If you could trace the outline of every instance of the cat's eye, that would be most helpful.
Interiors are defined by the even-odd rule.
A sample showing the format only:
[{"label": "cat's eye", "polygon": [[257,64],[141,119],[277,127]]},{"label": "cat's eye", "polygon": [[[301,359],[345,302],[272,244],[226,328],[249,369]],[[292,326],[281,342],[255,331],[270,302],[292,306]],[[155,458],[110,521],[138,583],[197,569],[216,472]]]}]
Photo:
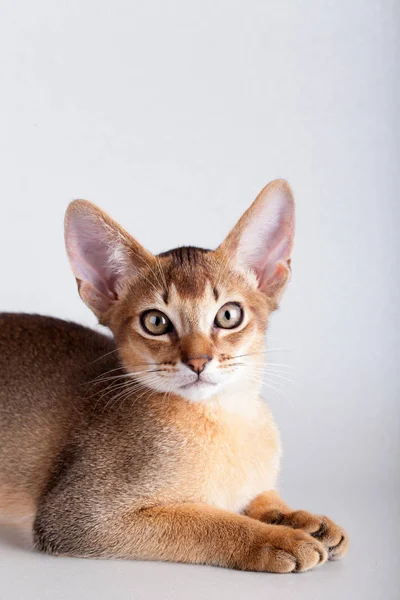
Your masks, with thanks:
[{"label": "cat's eye", "polygon": [[238,326],[242,322],[243,318],[243,311],[239,304],[230,302],[222,306],[219,310],[215,318],[215,326],[221,328],[227,329],[231,329]]},{"label": "cat's eye", "polygon": [[146,332],[156,336],[165,334],[173,330],[173,326],[169,318],[165,314],[158,310],[149,310],[142,314],[141,318],[141,322],[142,326]]}]

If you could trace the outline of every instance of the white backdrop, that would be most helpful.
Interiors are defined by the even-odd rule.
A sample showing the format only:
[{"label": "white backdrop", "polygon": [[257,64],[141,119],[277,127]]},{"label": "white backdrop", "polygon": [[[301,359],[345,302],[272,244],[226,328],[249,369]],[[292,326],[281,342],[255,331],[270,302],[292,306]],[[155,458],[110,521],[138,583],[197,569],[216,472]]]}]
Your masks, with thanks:
[{"label": "white backdrop", "polygon": [[153,252],[184,244],[215,247],[264,185],[276,176],[288,179],[297,197],[298,221],[292,280],[280,310],[272,319],[270,347],[290,348],[273,354],[271,360],[292,366],[295,385],[285,381],[282,397],[265,390],[282,431],[285,453],[282,484],[303,500],[311,500],[307,489],[321,488],[345,495],[350,486],[366,489],[398,483],[399,419],[399,241],[398,160],[400,86],[395,71],[399,55],[399,2],[389,0],[281,1],[94,1],[5,1],[0,7],[0,202],[1,310],[39,312],[94,325],[94,318],[80,301],[65,257],[62,228],[63,215],[68,201],[79,196],[97,202]]}]

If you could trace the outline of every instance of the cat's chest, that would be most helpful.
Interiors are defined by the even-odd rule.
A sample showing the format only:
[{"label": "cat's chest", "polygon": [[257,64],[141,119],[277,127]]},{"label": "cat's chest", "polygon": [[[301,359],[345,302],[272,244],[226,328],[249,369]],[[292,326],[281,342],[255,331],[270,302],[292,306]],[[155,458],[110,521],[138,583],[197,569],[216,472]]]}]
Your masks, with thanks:
[{"label": "cat's chest", "polygon": [[199,439],[202,455],[199,461],[200,472],[198,474],[201,483],[199,491],[202,501],[235,512],[239,512],[256,496],[264,491],[275,487],[279,465],[280,445],[278,431],[266,407],[262,407],[257,415],[249,419],[236,415],[225,415],[222,421],[215,424],[215,428],[203,433],[203,439]]}]

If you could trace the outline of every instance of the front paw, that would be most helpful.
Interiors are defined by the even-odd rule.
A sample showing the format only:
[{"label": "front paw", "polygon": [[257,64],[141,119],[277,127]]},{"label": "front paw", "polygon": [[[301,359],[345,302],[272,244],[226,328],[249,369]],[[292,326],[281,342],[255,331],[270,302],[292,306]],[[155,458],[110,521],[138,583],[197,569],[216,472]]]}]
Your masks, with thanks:
[{"label": "front paw", "polygon": [[309,570],[320,564],[324,563],[328,558],[326,550],[321,542],[301,530],[295,530],[291,528],[282,526],[267,528],[264,535],[257,539],[252,550],[246,555],[245,562],[245,566],[241,565],[239,568],[277,573],[286,573],[301,572]]},{"label": "front paw", "polygon": [[266,511],[261,521],[271,524],[284,525],[296,529],[300,529],[306,532],[323,544],[328,553],[329,560],[336,560],[342,558],[345,554],[348,548],[348,537],[345,531],[326,516],[319,516],[302,510],[286,512],[281,512],[276,510]]}]

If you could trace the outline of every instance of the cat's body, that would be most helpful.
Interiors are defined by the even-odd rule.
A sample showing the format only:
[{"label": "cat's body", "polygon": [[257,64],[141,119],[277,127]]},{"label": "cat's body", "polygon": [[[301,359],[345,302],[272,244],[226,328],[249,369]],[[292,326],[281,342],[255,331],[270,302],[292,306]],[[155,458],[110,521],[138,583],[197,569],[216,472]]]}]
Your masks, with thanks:
[{"label": "cat's body", "polygon": [[[113,341],[108,337],[73,323],[35,315],[0,314],[0,372],[7,374],[0,386],[0,465],[0,517],[34,517],[41,499],[67,463],[72,472],[79,461],[90,461],[94,481],[85,480],[86,489],[101,507],[102,502],[110,503],[109,494],[116,500],[139,507],[147,503],[190,502],[203,502],[235,512],[241,512],[254,497],[265,490],[274,488],[279,464],[279,436],[267,406],[257,398],[252,399],[246,415],[224,408],[217,398],[211,403],[194,403],[176,396],[165,402],[163,393],[141,398],[130,397],[114,401],[115,391],[107,378],[107,372],[114,372],[120,366]],[[28,378],[20,378],[21,368],[30,374]],[[20,399],[17,407],[14,400],[16,396]],[[57,388],[58,394],[48,393]]]},{"label": "cat's body", "polygon": [[32,517],[34,541],[38,548],[53,554],[171,560],[227,566],[250,570],[285,572],[306,570],[330,558],[341,558],[347,547],[347,535],[329,519],[290,509],[275,491],[280,455],[279,433],[269,411],[260,396],[265,359],[264,336],[269,314],[274,310],[288,280],[294,228],[293,200],[287,183],[278,181],[267,186],[217,251],[183,247],[154,257],[94,205],[81,200],[71,204],[66,217],[66,245],[81,297],[113,334],[113,339],[72,323],[34,315],[0,314],[0,519]]}]

